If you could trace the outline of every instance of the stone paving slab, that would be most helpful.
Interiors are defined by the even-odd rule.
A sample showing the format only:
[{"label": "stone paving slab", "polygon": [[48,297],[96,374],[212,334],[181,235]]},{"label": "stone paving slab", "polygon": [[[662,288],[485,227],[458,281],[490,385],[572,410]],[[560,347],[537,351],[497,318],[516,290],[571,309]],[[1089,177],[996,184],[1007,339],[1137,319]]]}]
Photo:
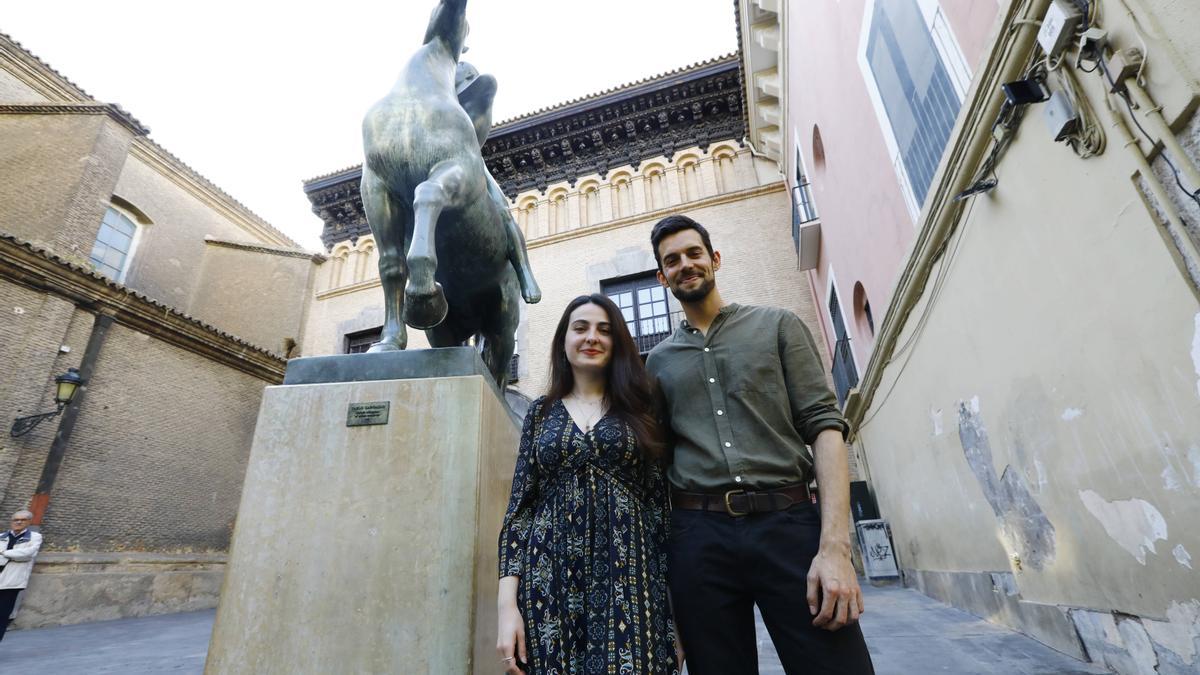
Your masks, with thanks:
[{"label": "stone paving slab", "polygon": [[[1079,662],[1032,639],[947,606],[908,588],[865,586],[866,611],[862,624],[878,675],[921,675],[942,673],[956,675],[1090,675],[1108,673],[1106,669]],[[56,675],[108,674],[145,675],[165,673],[201,675],[215,614],[214,610],[10,632],[0,644],[0,672],[52,673]],[[760,674],[784,675],[761,619],[759,623]]]}]

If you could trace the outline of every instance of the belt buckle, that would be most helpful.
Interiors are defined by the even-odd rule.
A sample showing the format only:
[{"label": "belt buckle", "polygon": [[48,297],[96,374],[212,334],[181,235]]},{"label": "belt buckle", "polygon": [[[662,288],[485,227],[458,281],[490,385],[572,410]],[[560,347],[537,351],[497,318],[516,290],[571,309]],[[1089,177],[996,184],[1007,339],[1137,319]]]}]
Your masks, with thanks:
[{"label": "belt buckle", "polygon": [[731,504],[731,497],[736,493],[746,494],[746,490],[729,490],[724,495],[724,503],[726,512],[733,517],[740,517],[748,515],[752,512],[751,511],[739,512],[734,509]]}]

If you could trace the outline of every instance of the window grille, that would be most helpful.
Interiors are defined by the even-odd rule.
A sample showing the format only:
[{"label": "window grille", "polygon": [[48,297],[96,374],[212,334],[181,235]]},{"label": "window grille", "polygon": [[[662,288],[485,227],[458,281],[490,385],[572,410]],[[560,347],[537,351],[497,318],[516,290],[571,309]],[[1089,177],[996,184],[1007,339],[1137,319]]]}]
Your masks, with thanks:
[{"label": "window grille", "polygon": [[345,335],[345,354],[351,354],[365,353],[375,342],[380,341],[382,334],[382,326],[379,327]]},{"label": "window grille", "polygon": [[648,272],[629,278],[601,282],[602,292],[611,298],[620,309],[632,336],[641,354],[646,354],[661,341],[671,334],[674,326],[681,319],[681,313],[669,311],[665,288],[660,285],[654,272]]}]

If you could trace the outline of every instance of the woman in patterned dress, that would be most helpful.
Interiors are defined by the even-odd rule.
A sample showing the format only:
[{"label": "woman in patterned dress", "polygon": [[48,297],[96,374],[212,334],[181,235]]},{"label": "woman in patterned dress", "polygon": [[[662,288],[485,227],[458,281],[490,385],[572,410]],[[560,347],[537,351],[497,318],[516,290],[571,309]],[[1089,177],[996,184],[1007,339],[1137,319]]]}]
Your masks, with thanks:
[{"label": "woman in patterned dress", "polygon": [[498,652],[509,675],[673,675],[683,659],[677,651],[666,582],[665,541],[670,510],[662,463],[665,445],[653,412],[656,397],[618,306],[601,293],[576,298],[565,309],[552,342],[549,392],[532,403],[524,422],[512,490],[499,541],[500,576]]}]

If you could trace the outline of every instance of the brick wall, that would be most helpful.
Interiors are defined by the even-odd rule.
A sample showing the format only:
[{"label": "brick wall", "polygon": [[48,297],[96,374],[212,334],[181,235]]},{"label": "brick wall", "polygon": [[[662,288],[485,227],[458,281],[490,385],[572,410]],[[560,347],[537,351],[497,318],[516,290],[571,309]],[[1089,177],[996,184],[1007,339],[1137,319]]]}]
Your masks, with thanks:
[{"label": "brick wall", "polygon": [[288,340],[299,342],[306,304],[312,292],[311,286],[316,267],[312,258],[231,247],[209,243],[197,268],[192,270],[196,285],[188,309],[189,314],[215,325],[252,343],[280,354],[285,354],[284,344]]},{"label": "brick wall", "polygon": [[[54,435],[55,425],[53,421],[44,423],[27,435],[13,439],[8,432],[14,418],[54,410],[54,377],[62,371],[57,371],[61,346],[72,342],[70,331],[76,309],[70,302],[0,280],[0,376],[0,503],[0,513],[5,515],[25,506],[32,490],[14,489],[14,473],[22,462],[36,463],[40,467]],[[78,354],[82,354],[83,345],[78,344]]]},{"label": "brick wall", "polygon": [[108,332],[53,492],[43,527],[47,550],[225,551],[229,543],[264,382],[118,324]]},{"label": "brick wall", "polygon": [[0,165],[0,229],[25,239],[54,249],[56,253],[77,262],[86,262],[132,139],[129,131],[105,115],[46,114],[42,115],[0,114],[0,147],[4,148],[4,160]]}]

